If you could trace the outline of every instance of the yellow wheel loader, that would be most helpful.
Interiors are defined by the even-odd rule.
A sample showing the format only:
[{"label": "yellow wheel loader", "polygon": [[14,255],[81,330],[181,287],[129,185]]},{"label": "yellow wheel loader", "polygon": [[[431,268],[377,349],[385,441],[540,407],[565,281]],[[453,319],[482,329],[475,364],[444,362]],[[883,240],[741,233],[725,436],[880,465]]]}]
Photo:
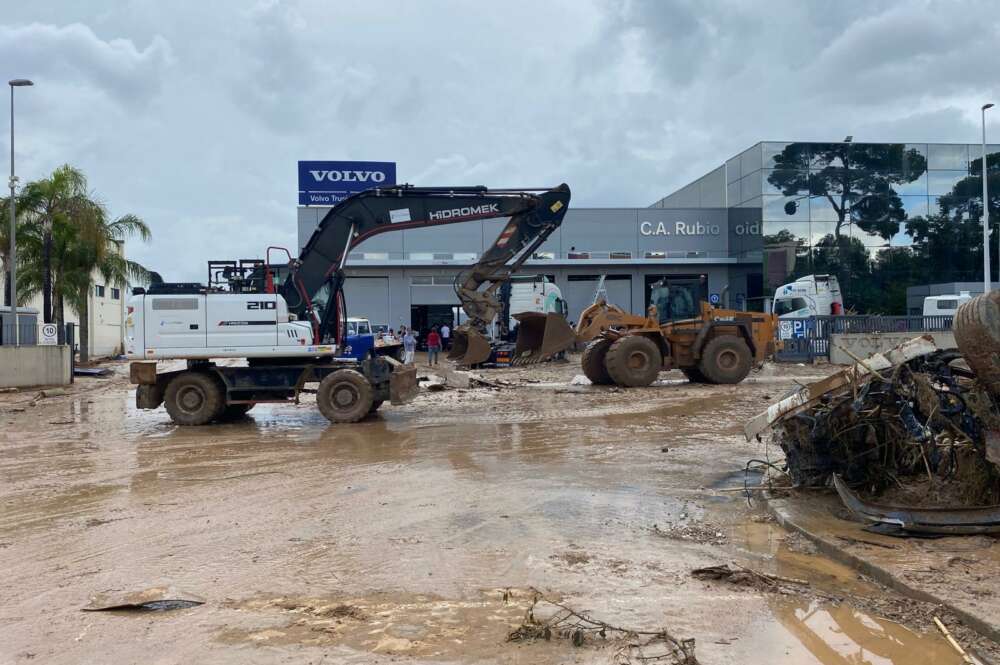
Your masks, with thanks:
[{"label": "yellow wheel loader", "polygon": [[702,302],[699,317],[660,323],[656,305],[650,307],[644,319],[629,314],[613,326],[598,333],[586,347],[581,360],[583,372],[594,385],[614,384],[625,387],[648,386],[655,381],[660,371],[679,368],[691,382],[726,384],[737,384],[746,377],[754,365],[758,365],[774,353],[776,317],[768,314],[719,309]]}]

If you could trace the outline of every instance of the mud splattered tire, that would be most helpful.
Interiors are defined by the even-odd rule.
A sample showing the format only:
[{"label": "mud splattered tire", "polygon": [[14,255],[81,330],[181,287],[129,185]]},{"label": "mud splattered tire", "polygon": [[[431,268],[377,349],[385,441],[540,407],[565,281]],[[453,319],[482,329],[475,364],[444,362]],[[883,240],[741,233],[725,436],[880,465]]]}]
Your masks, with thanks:
[{"label": "mud splattered tire", "polygon": [[612,341],[604,339],[597,339],[590,342],[585,349],[582,355],[581,364],[584,375],[595,385],[611,385],[613,382],[605,367],[605,359],[608,349],[611,345]]},{"label": "mud splattered tire", "polygon": [[333,423],[351,423],[359,421],[368,415],[374,403],[372,386],[361,373],[350,369],[342,369],[329,374],[320,382],[317,393],[317,405],[322,414]]},{"label": "mud splattered tire", "polygon": [[729,335],[724,335],[710,340],[704,347],[698,369],[709,382],[719,384],[735,384],[741,382],[749,373],[752,366],[752,354],[745,341],[741,338]]},{"label": "mud splattered tire", "polygon": [[254,404],[231,404],[226,406],[225,406],[218,419],[219,420],[225,422],[238,420],[243,417],[253,408]]},{"label": "mud splattered tire", "polygon": [[630,335],[621,338],[614,342],[608,350],[605,360],[605,367],[615,384],[626,387],[639,387],[651,385],[656,379],[662,366],[662,356],[659,348],[653,341],[646,337],[639,335]]},{"label": "mud splattered tire", "polygon": [[206,373],[189,371],[180,374],[171,380],[164,393],[164,403],[167,411],[173,421],[179,425],[192,426],[205,425],[218,418],[222,413],[225,405],[222,387],[216,377]]},{"label": "mud splattered tire", "polygon": [[692,367],[688,368],[680,369],[689,382],[694,383],[707,383],[709,382],[697,367]]}]

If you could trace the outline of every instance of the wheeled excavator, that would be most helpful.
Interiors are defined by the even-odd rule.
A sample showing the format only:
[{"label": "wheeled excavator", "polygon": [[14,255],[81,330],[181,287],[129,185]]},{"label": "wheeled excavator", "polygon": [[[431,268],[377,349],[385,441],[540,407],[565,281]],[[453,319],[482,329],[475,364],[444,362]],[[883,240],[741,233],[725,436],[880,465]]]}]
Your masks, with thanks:
[{"label": "wheeled excavator", "polygon": [[[464,366],[480,363],[489,358],[490,346],[484,333],[501,308],[495,292],[563,222],[570,199],[570,188],[565,184],[549,189],[489,189],[485,187],[416,187],[405,185],[362,191],[331,208],[296,259],[283,248],[269,247],[263,259],[225,267],[216,272],[226,284],[213,284],[211,261],[209,285],[165,283],[133,291],[126,321],[126,352],[133,361],[130,370],[132,382],[137,384],[136,407],[150,409],[164,404],[171,418],[179,424],[199,425],[243,415],[257,403],[297,401],[301,391],[316,391],[318,409],[332,422],[354,422],[375,411],[387,398],[396,404],[410,400],[416,391],[416,369],[383,357],[359,359],[342,357],[348,321],[344,297],[345,265],[350,251],[365,240],[382,233],[497,218],[509,218],[499,236],[474,265],[459,272],[454,287],[469,321],[455,332],[451,357]],[[156,360],[186,359],[186,369],[159,372]],[[285,253],[287,264],[272,263],[272,253]],[[243,359],[245,364],[217,364],[219,358]],[[315,390],[304,387],[317,382]]]}]

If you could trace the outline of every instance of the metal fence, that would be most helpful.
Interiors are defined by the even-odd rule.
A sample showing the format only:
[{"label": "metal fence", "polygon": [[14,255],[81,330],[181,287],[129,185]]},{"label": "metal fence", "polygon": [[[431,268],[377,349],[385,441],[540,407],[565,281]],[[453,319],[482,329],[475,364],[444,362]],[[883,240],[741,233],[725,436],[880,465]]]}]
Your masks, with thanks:
[{"label": "metal fence", "polygon": [[777,334],[784,347],[775,356],[775,360],[787,362],[811,362],[817,359],[830,359],[830,335],[837,334],[864,333],[911,333],[951,331],[953,316],[934,316],[826,316],[780,319]]},{"label": "metal fence", "polygon": [[[69,323],[58,326],[51,324],[37,323],[33,320],[26,322],[19,322],[17,326],[19,333],[16,338],[19,345],[26,346],[37,345],[43,340],[43,326],[54,325],[56,334],[56,344],[71,344],[74,349],[78,349],[77,326],[73,323]],[[15,327],[12,322],[0,324],[0,346],[11,346],[15,344]]]}]

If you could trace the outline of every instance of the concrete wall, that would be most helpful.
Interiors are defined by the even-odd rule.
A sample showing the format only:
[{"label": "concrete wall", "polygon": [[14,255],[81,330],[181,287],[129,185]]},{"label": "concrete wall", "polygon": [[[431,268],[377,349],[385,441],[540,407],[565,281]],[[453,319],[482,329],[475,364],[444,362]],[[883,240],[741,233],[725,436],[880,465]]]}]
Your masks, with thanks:
[{"label": "concrete wall", "polygon": [[72,372],[70,348],[65,346],[34,346],[0,347],[0,388],[67,385],[71,382]]},{"label": "concrete wall", "polygon": [[[844,349],[864,360],[873,354],[887,351],[900,344],[921,335],[921,333],[908,332],[910,333],[867,333],[839,334],[831,335],[830,346],[830,362],[837,364],[852,364],[856,361]],[[925,333],[931,334],[936,344],[943,348],[956,348],[954,335],[950,332]]]}]

